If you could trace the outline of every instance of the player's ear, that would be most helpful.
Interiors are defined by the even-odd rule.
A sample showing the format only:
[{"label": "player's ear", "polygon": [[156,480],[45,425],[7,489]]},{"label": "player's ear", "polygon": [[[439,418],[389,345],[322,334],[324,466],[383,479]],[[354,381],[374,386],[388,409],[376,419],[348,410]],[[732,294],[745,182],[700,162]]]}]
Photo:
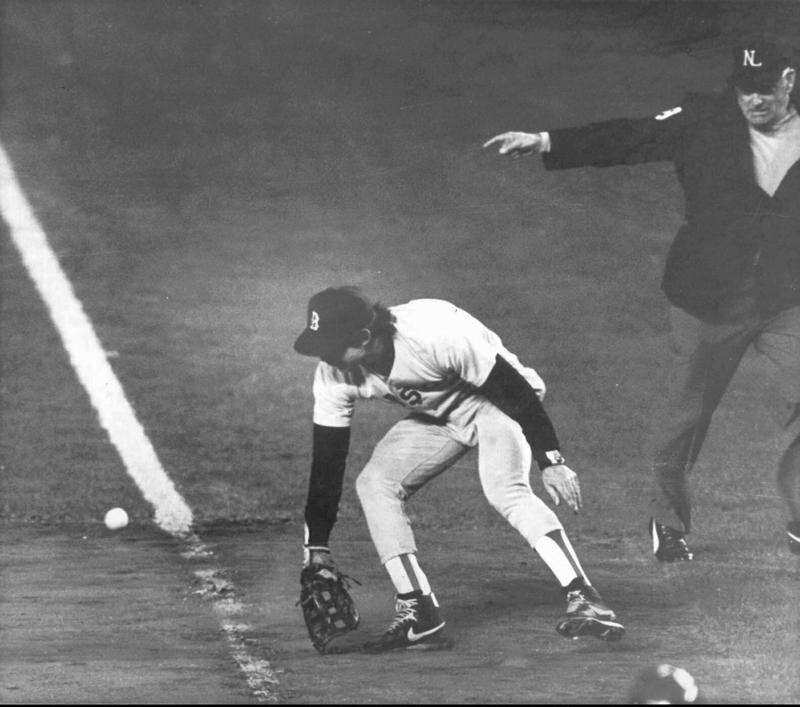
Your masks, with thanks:
[{"label": "player's ear", "polygon": [[370,329],[366,328],[362,328],[358,333],[358,346],[363,347],[367,346],[372,339],[372,333]]},{"label": "player's ear", "polygon": [[787,89],[788,93],[792,91],[794,87],[796,75],[795,69],[791,67],[787,67],[782,74],[782,78],[786,81]]}]

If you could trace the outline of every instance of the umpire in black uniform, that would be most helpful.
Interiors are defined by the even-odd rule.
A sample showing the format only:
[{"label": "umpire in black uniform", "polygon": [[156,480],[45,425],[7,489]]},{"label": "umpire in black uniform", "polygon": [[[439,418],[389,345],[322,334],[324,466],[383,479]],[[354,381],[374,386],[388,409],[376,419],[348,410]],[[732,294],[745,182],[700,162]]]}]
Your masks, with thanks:
[{"label": "umpire in black uniform", "polygon": [[[688,94],[680,105],[648,118],[610,120],[577,127],[538,133],[508,132],[489,139],[483,147],[497,146],[501,154],[541,153],[546,168],[603,167],[671,159],[685,196],[685,219],[669,250],[661,286],[669,302],[675,356],[668,382],[668,391],[654,419],[653,442],[657,500],[649,525],[655,557],[664,561],[693,559],[685,538],[692,525],[686,477],[698,457],[713,414],[746,350],[751,346],[771,368],[786,407],[787,426],[800,416],[800,123],[794,95],[796,61],[790,51],[760,37],[733,46],[733,68],[726,91],[718,94]],[[800,474],[800,438],[796,437],[779,461],[778,487],[789,508],[788,540],[791,551],[800,553],[800,508],[796,481]]]}]

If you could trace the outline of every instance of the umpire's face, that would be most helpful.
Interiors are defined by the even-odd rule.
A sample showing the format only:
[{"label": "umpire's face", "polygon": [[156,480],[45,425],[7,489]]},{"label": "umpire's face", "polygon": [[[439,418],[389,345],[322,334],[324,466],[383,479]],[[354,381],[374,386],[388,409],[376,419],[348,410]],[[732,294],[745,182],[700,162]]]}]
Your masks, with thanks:
[{"label": "umpire's face", "polygon": [[768,129],[787,116],[789,111],[790,94],[794,86],[795,76],[795,69],[787,68],[770,90],[762,89],[766,92],[755,92],[745,88],[735,87],[738,104],[744,116],[750,125],[761,130]]}]

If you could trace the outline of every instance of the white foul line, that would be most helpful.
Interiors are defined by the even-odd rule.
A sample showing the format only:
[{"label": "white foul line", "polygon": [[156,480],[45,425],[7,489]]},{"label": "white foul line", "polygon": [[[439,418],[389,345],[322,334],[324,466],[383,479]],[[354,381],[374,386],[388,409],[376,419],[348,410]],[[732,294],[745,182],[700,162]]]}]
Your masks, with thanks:
[{"label": "white foul line", "polygon": [[[102,426],[120,455],[128,473],[155,510],[155,521],[160,527],[183,541],[187,551],[181,554],[188,559],[199,559],[214,555],[191,530],[193,519],[191,510],[176,489],[163,468],[150,441],[127,399],[91,323],[50,246],[46,236],[20,186],[4,148],[0,144],[0,211],[9,227],[11,238],[21,255],[23,263],[45,303],[78,377],[98,414]],[[275,702],[278,680],[268,661],[252,657],[245,646],[250,626],[230,620],[243,614],[243,605],[235,599],[236,588],[225,579],[220,591],[203,591],[215,597],[214,608],[227,639],[232,656],[245,676],[252,693],[261,702]],[[224,570],[214,568],[194,574],[214,590]]]},{"label": "white foul line", "polygon": [[145,498],[155,508],[155,521],[162,529],[172,533],[188,532],[193,520],[192,512],[165,472],[151,444],[126,397],[91,323],[50,246],[46,236],[18,183],[13,168],[4,148],[0,144],[0,210],[9,227],[11,237],[31,278],[45,303],[78,377],[99,416],[100,424],[107,432],[126,468]]}]

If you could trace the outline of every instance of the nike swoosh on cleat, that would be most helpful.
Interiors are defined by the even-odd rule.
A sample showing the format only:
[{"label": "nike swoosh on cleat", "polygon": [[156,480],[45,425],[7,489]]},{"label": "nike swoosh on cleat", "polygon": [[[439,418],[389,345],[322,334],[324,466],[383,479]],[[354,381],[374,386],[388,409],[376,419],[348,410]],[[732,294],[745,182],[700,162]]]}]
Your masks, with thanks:
[{"label": "nike swoosh on cleat", "polygon": [[446,622],[442,622],[442,623],[435,627],[426,631],[418,633],[414,631],[413,627],[409,627],[407,633],[407,637],[409,641],[414,642],[418,641],[438,631],[444,626]]}]

